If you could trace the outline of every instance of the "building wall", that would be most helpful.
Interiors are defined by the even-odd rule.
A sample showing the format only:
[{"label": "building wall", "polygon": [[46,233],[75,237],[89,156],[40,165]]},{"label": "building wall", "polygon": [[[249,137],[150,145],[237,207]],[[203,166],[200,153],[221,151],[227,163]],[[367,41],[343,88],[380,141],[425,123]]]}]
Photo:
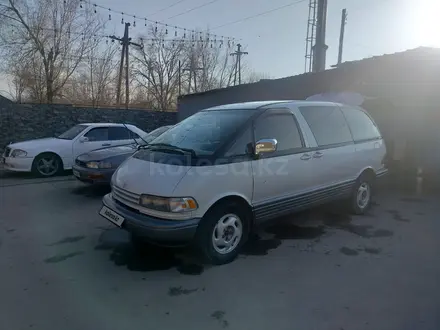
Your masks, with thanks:
[{"label": "building wall", "polygon": [[0,104],[0,155],[6,145],[11,142],[15,142],[32,139],[55,136],[65,131],[76,124],[90,122],[108,122],[132,124],[147,132],[161,126],[175,124],[177,121],[177,112],[162,112],[143,110],[106,109],[81,108],[62,105],[33,105],[11,104]]}]

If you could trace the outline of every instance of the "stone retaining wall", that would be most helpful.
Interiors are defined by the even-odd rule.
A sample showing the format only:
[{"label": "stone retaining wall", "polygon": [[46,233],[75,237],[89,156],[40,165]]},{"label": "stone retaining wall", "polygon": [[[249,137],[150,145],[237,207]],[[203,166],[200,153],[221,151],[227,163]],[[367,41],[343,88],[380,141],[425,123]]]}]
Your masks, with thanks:
[{"label": "stone retaining wall", "polygon": [[58,135],[78,123],[95,122],[107,122],[132,124],[147,132],[164,125],[171,125],[177,122],[177,112],[163,112],[144,110],[78,108],[66,105],[14,104],[0,104],[0,156],[3,151],[4,147],[11,142],[15,142]]}]

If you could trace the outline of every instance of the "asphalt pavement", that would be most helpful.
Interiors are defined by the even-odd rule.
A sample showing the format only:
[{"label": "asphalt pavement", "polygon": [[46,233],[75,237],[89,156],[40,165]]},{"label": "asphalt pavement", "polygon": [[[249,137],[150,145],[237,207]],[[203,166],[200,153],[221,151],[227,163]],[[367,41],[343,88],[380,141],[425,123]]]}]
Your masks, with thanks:
[{"label": "asphalt pavement", "polygon": [[101,199],[108,189],[89,187],[76,181],[69,175],[49,180],[42,180],[20,175],[0,177],[0,329],[10,330],[143,329],[223,329],[356,330],[360,329],[387,330],[440,330],[440,239],[439,196],[406,196],[394,193],[382,193],[376,198],[374,207],[367,216],[349,216],[336,204],[282,219],[278,224],[259,232],[249,243],[236,261],[224,266],[204,265],[188,251],[152,248],[139,253],[131,247],[126,233],[116,228],[98,215]]}]

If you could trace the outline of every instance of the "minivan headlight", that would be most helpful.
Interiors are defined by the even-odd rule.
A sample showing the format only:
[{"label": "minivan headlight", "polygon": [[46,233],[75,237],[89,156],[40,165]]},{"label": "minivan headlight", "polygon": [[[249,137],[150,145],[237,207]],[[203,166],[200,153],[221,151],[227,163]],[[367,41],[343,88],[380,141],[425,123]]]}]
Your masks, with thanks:
[{"label": "minivan headlight", "polygon": [[155,196],[151,195],[143,194],[140,198],[140,205],[153,210],[165,212],[181,213],[195,210],[199,207],[196,202],[193,198],[189,197],[177,198],[173,197],[171,198]]}]

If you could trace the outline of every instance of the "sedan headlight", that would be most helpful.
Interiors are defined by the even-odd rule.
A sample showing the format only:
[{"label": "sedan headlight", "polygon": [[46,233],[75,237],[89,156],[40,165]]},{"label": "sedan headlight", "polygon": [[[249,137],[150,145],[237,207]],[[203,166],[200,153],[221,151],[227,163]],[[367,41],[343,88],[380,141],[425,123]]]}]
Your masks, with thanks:
[{"label": "sedan headlight", "polygon": [[14,149],[10,155],[10,157],[25,157],[27,156],[27,152],[23,150],[19,149],[15,149],[15,151]]},{"label": "sedan headlight", "polygon": [[95,169],[109,169],[113,167],[112,163],[108,162],[87,162],[86,165],[88,168]]},{"label": "sedan headlight", "polygon": [[193,198],[189,197],[179,198],[169,198],[143,194],[140,198],[140,205],[150,209],[165,212],[181,213],[195,210],[199,207],[196,202]]}]

